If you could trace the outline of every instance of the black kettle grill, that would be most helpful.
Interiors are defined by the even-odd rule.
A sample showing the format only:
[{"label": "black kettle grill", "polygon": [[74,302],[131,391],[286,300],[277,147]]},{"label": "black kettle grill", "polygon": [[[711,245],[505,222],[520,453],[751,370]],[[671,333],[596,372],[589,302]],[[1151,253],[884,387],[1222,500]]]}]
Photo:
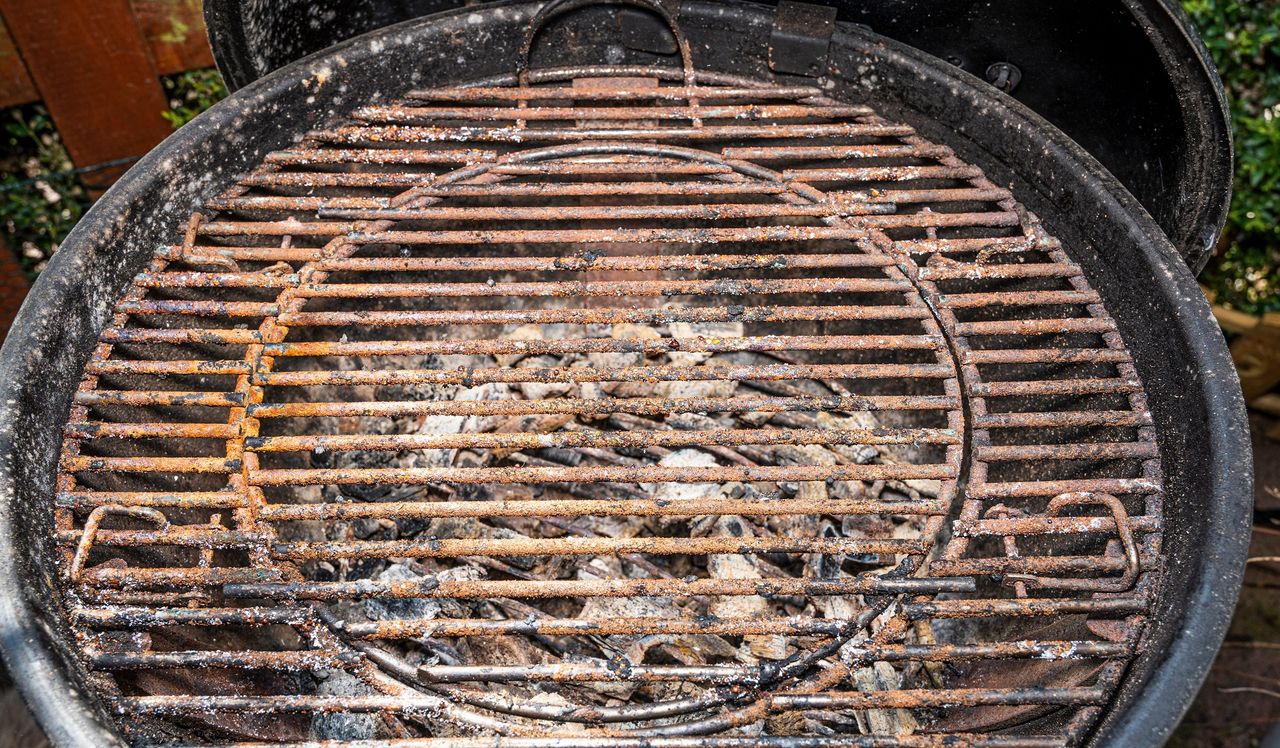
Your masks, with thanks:
[{"label": "black kettle grill", "polygon": [[1160,2],[1123,2],[1091,15],[1063,4],[838,4],[556,0],[550,3],[208,3],[212,40],[234,93],[141,160],[85,217],[34,288],[2,351],[0,455],[3,652],[8,668],[55,745],[938,746],[1146,745],[1165,739],[1194,695],[1230,620],[1246,551],[1252,497],[1248,433],[1232,363],[1195,280],[1225,216],[1231,153],[1219,83],[1183,18]]}]

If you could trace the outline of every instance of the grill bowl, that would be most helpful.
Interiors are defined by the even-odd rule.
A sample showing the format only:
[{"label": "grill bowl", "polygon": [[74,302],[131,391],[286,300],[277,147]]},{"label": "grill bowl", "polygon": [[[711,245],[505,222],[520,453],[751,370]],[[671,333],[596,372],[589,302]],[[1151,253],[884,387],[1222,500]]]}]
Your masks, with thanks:
[{"label": "grill bowl", "polygon": [[[908,122],[927,138],[946,143],[999,184],[1006,184],[1072,252],[1119,325],[1147,389],[1164,459],[1167,571],[1144,651],[1136,661],[1094,739],[1100,744],[1141,742],[1169,732],[1194,694],[1229,621],[1243,563],[1251,497],[1247,433],[1235,376],[1217,328],[1189,273],[1152,221],[1123,189],[1079,148],[1028,111],[918,53],[853,29],[841,29],[833,42],[831,64],[851,77],[833,76],[835,98],[871,101],[884,116]],[[376,32],[281,70],[237,93],[160,146],[125,177],[82,222],[31,294],[4,348],[0,479],[4,500],[0,555],[7,565],[1,618],[6,661],[51,738],[64,745],[106,745],[116,741],[75,657],[58,597],[49,511],[61,433],[82,368],[120,293],[158,245],[173,243],[191,205],[215,195],[270,151],[286,147],[294,136],[378,94],[389,100],[411,87],[446,84],[508,74],[530,7],[510,5],[478,12],[453,13]],[[764,10],[687,2],[684,16],[698,68],[767,80],[763,54],[771,23]],[[590,28],[583,31],[586,50],[607,46]],[[721,19],[733,7],[733,23],[726,29]],[[411,80],[401,70],[430,70]]]}]

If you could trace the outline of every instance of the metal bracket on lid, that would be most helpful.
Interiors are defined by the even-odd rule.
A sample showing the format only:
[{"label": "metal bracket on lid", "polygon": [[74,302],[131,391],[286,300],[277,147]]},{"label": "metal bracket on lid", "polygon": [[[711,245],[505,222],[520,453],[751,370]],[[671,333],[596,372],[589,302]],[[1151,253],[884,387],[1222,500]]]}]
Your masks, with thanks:
[{"label": "metal bracket on lid", "polygon": [[768,49],[768,62],[771,70],[778,73],[816,77],[823,75],[826,69],[826,61],[838,11],[833,7],[781,0],[778,4]]}]

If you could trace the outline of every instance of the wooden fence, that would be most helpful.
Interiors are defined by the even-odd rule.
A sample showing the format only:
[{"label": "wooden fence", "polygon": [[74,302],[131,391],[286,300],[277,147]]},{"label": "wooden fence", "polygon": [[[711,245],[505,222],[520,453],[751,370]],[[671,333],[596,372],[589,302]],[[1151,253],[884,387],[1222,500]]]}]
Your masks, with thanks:
[{"label": "wooden fence", "polygon": [[[207,41],[200,0],[0,0],[0,108],[43,100],[77,168],[88,167],[141,156],[172,131],[161,115],[169,106],[159,77],[214,64]],[[105,188],[125,167],[86,173],[85,182],[92,192]]]}]

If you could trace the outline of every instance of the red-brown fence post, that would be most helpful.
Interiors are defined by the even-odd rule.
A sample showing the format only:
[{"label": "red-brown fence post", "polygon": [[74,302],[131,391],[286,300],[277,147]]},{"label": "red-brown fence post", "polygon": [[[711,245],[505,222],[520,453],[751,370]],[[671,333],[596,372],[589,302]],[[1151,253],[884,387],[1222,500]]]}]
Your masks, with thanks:
[{"label": "red-brown fence post", "polygon": [[[172,131],[161,115],[167,108],[167,98],[128,0],[0,0],[0,11],[33,80],[76,166],[84,167],[143,155]],[[84,182],[95,196],[109,185],[128,165],[84,174]]]}]

